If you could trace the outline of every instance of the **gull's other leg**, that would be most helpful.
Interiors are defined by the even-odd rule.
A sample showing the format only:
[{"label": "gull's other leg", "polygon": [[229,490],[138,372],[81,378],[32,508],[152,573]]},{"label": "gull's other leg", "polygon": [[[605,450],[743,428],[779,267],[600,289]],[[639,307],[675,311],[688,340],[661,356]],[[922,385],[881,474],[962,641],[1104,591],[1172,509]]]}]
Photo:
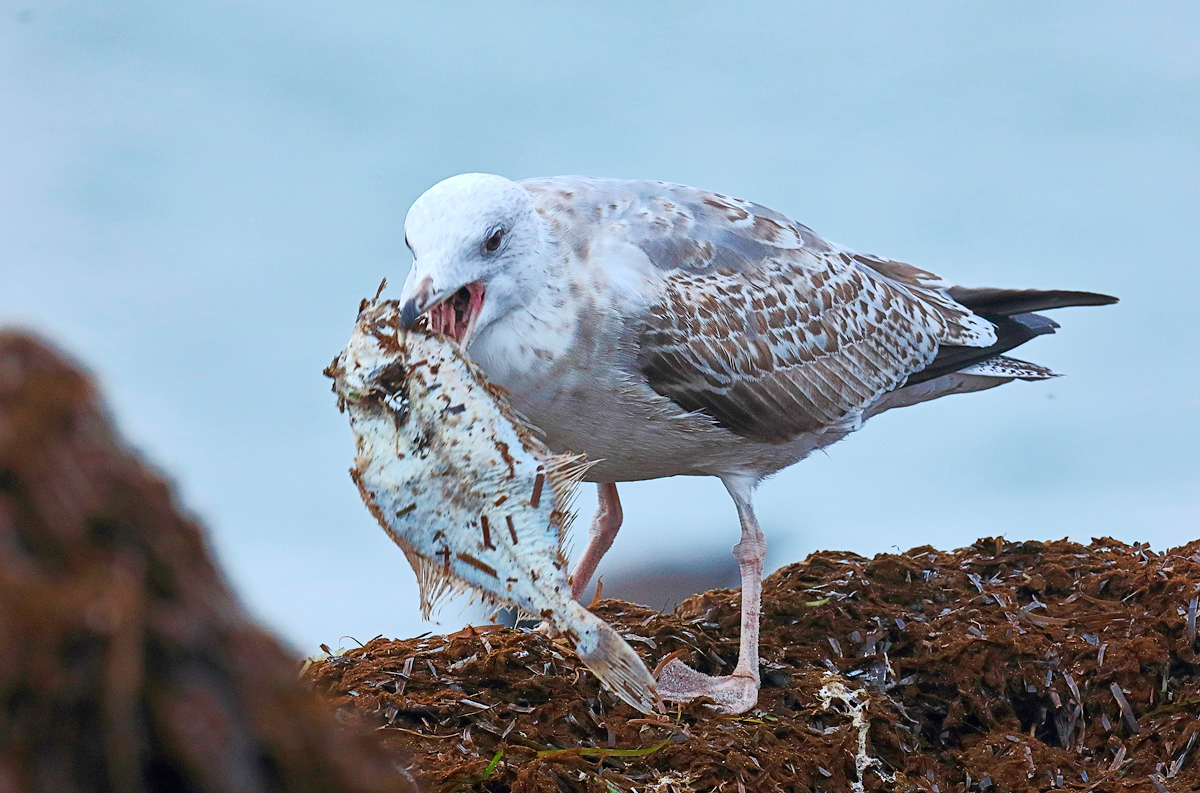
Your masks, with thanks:
[{"label": "gull's other leg", "polygon": [[674,659],[665,664],[658,676],[658,692],[664,700],[687,701],[706,695],[719,705],[723,711],[732,714],[744,713],[756,705],[760,686],[758,648],[761,604],[762,574],[766,543],[753,511],[752,498],[758,479],[755,475],[723,475],[722,480],[736,505],[741,525],[741,541],[732,549],[741,573],[741,630],[738,662],[730,676],[714,677],[703,674]]},{"label": "gull's other leg", "polygon": [[622,523],[623,515],[615,483],[602,483],[597,485],[598,491],[598,506],[589,531],[589,542],[571,574],[572,596],[577,602],[581,598],[600,560],[609,549]]}]

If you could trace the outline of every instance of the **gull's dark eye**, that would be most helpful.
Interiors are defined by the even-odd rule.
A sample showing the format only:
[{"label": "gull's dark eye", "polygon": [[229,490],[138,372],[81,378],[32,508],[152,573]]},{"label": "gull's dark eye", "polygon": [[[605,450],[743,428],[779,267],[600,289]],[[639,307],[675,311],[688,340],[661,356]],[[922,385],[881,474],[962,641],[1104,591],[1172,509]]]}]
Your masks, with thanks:
[{"label": "gull's dark eye", "polygon": [[488,253],[495,253],[499,248],[503,239],[505,232],[504,228],[496,228],[486,240],[484,244],[484,250]]}]

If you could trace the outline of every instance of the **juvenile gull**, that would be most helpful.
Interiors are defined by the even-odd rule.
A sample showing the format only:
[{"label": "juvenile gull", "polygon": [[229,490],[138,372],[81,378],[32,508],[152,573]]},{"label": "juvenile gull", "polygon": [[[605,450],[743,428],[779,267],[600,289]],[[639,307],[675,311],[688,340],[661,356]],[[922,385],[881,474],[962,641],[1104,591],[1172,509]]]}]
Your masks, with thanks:
[{"label": "juvenile gull", "polygon": [[429,327],[457,339],[492,381],[509,390],[511,404],[541,429],[550,450],[585,454],[593,464],[585,478],[598,484],[599,502],[587,545],[571,576],[573,597],[579,599],[623,519],[615,483],[679,475],[710,475],[720,477],[739,511],[742,539],[734,548],[742,583],[740,654],[732,675],[710,678],[673,659],[659,671],[658,693],[675,702],[706,695],[732,714],[754,707],[759,689],[758,633],[764,542],[751,501],[760,480],[845,437],[880,412],[952,394],[987,389],[1015,379],[1038,380],[1056,376],[1047,369],[1002,354],[1058,325],[1033,311],[1117,302],[1093,293],[955,287],[912,265],[847,250],[766,207],[689,187],[658,182],[559,177],[514,182],[491,174],[463,174],[432,186],[409,210],[404,229],[414,261],[402,294],[406,327],[427,316]]}]

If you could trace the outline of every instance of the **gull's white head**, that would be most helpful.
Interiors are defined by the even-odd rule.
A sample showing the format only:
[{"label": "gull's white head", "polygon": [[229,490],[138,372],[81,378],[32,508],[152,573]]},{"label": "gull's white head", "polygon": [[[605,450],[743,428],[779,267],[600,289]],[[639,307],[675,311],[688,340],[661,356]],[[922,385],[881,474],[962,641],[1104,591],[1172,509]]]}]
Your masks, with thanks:
[{"label": "gull's white head", "polygon": [[529,193],[517,183],[496,175],[475,173],[453,176],[429,188],[410,208],[405,223],[406,242],[415,259],[403,289],[403,324],[409,328],[421,315],[427,315],[431,329],[451,336],[465,347],[476,332],[527,303],[535,286],[546,245],[546,234]]}]

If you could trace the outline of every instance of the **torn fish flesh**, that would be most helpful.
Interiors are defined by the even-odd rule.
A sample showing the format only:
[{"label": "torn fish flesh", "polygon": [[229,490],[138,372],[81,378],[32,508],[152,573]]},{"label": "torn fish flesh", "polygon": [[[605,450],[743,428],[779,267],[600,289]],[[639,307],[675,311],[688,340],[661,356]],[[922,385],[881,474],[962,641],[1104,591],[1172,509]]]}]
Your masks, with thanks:
[{"label": "torn fish flesh", "polygon": [[357,446],[351,474],[368,509],[406,555],[418,578],[422,614],[427,618],[439,598],[470,587],[492,601],[508,603],[541,618],[572,644],[578,657],[617,696],[642,712],[651,712],[659,701],[654,679],[638,655],[613,628],[572,599],[563,547],[576,487],[588,466],[583,457],[549,452],[453,340],[441,335],[401,328],[401,307],[394,301],[364,301],[350,343],[325,373],[333,379],[340,408],[348,413]]}]

